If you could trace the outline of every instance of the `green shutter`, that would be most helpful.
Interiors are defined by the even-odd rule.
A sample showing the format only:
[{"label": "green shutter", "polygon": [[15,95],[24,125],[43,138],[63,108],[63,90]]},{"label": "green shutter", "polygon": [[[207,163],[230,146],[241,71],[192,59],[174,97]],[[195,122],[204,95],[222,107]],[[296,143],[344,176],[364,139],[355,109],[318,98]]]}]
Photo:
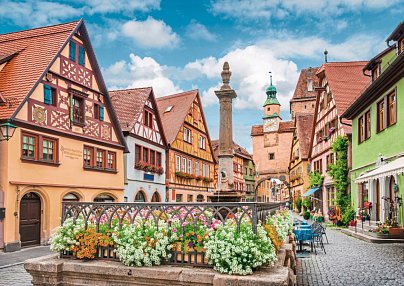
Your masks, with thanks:
[{"label": "green shutter", "polygon": [[104,107],[105,106],[101,105],[99,107],[99,120],[102,121],[104,120]]},{"label": "green shutter", "polygon": [[44,103],[50,105],[52,104],[52,88],[48,85],[44,84]]},{"label": "green shutter", "polygon": [[69,56],[70,60],[74,61],[75,63],[76,59],[76,43],[72,41],[70,41],[70,45]]},{"label": "green shutter", "polygon": [[84,66],[85,60],[85,51],[83,47],[81,46],[79,46],[78,62],[80,65]]}]

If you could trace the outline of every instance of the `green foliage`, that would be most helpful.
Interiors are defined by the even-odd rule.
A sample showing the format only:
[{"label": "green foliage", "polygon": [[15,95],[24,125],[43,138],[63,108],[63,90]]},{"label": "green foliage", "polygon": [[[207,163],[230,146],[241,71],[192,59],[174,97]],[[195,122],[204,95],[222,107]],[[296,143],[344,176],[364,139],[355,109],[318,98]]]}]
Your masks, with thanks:
[{"label": "green foliage", "polygon": [[299,196],[296,201],[296,207],[299,213],[301,210],[303,202],[300,196]]},{"label": "green foliage", "polygon": [[303,217],[306,221],[307,220],[310,218],[310,212],[309,211],[305,211],[303,215]]},{"label": "green foliage", "polygon": [[323,183],[324,178],[319,171],[313,171],[315,172],[310,172],[309,177],[310,188],[315,187],[321,186]]},{"label": "green foliage", "polygon": [[303,200],[302,204],[304,208],[305,212],[308,208],[309,210],[311,206],[311,201],[309,197],[307,197]]},{"label": "green foliage", "polygon": [[355,218],[356,213],[354,209],[350,206],[346,208],[345,211],[342,216],[342,222],[345,226],[349,225],[349,222]]},{"label": "green foliage", "polygon": [[328,173],[332,177],[336,191],[336,204],[339,205],[343,214],[348,210],[347,208],[350,204],[350,197],[347,191],[349,183],[348,172],[348,138],[345,136],[338,136],[333,143],[331,147],[333,151],[336,155],[336,159],[335,164],[330,165]]}]

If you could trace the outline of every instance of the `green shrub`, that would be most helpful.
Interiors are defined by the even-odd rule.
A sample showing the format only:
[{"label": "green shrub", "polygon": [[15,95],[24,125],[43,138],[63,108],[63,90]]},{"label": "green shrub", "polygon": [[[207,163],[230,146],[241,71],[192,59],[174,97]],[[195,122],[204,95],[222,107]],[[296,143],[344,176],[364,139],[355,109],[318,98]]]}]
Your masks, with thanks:
[{"label": "green shrub", "polygon": [[302,204],[303,202],[300,196],[299,196],[296,201],[296,207],[299,213],[300,211],[301,213]]},{"label": "green shrub", "polygon": [[308,208],[309,210],[311,206],[311,201],[309,197],[307,197],[303,200],[302,204],[304,208],[305,212]]},{"label": "green shrub", "polygon": [[355,211],[352,207],[347,207],[345,211],[342,216],[342,221],[343,225],[347,226],[351,220],[355,219],[356,212]]},{"label": "green shrub", "polygon": [[305,211],[303,215],[303,217],[306,221],[307,220],[310,218],[310,212],[309,211]]}]

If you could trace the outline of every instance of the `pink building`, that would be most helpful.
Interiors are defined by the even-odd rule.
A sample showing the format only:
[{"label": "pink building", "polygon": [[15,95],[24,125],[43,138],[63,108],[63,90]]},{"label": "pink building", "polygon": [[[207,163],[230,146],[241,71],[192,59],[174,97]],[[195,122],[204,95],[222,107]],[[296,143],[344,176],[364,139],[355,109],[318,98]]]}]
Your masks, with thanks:
[{"label": "pink building", "polygon": [[[354,99],[365,87],[369,82],[369,77],[363,75],[362,70],[367,62],[363,61],[356,61],[352,62],[336,62],[323,64],[318,70],[316,74],[319,79],[319,87],[316,87],[317,95],[314,119],[314,124],[311,137],[310,158],[310,165],[311,171],[319,171],[324,177],[323,186],[313,194],[314,205],[326,216],[329,207],[335,205],[336,192],[332,178],[328,175],[327,171],[329,165],[335,163],[335,155],[331,149],[331,145],[339,135],[347,135],[349,139],[351,135],[351,122],[346,120],[340,121],[340,117]],[[352,156],[348,153],[349,166]]]}]

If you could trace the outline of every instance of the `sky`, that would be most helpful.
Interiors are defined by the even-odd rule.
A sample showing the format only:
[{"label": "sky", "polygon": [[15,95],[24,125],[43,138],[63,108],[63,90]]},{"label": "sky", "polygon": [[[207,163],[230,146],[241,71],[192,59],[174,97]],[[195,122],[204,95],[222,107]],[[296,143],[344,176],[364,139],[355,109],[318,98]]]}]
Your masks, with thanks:
[{"label": "sky", "polygon": [[250,132],[252,125],[262,124],[263,104],[266,98],[265,89],[269,83],[269,71],[273,76],[273,83],[277,88],[282,120],[290,120],[289,101],[294,92],[300,69],[319,66],[324,62],[323,50],[327,48],[329,61],[369,60],[386,47],[385,39],[404,18],[404,0],[223,0],[126,0],[18,1],[0,0],[0,33],[4,33],[65,22],[84,18],[103,75],[109,89],[152,86],[157,97],[193,89],[199,89],[211,139],[218,139],[219,115],[218,100],[214,93],[221,85],[220,74],[224,61],[228,61],[232,72],[231,85],[238,95],[233,104],[233,138],[239,144],[252,152]]}]

